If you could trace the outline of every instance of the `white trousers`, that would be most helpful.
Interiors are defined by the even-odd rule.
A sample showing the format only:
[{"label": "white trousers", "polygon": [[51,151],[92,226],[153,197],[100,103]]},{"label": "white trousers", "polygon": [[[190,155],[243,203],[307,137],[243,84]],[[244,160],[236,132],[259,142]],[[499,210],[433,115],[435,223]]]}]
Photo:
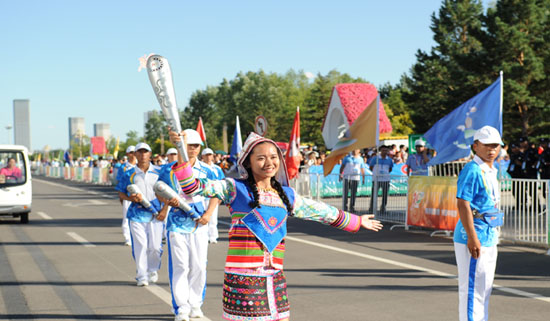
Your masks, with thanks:
[{"label": "white trousers", "polygon": [[218,213],[219,205],[218,205],[213,212],[208,224],[208,234],[209,240],[216,241],[218,240],[219,234],[217,226],[218,224]]},{"label": "white trousers", "polygon": [[489,247],[482,247],[479,259],[473,259],[467,248],[466,244],[456,243],[455,241],[454,246],[458,270],[459,292],[459,321],[484,321],[488,320],[488,307],[495,273],[498,250],[497,252],[497,246]]},{"label": "white trousers", "polygon": [[168,236],[167,240],[169,257],[169,276],[174,314],[189,314],[192,308],[200,308],[203,302],[206,289],[206,270],[207,264],[208,232],[204,229],[196,233],[190,233],[182,234],[175,232],[168,231]]},{"label": "white trousers", "polygon": [[161,265],[162,245],[162,239],[164,224],[164,222],[154,219],[150,222],[140,222],[130,221],[130,229],[132,241],[132,252],[136,265],[136,280],[141,281],[148,280],[148,274],[159,270]]},{"label": "white trousers", "polygon": [[122,229],[123,235],[126,243],[127,242],[131,242],[131,240],[129,222],[127,218],[127,212],[129,207],[131,203],[130,201],[123,200],[122,205],[123,210]]}]

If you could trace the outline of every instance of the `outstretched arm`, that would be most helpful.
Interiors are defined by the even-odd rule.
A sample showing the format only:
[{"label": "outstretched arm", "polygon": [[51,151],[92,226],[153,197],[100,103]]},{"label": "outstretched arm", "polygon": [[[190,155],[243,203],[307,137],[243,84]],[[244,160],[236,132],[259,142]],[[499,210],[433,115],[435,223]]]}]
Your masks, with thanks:
[{"label": "outstretched arm", "polygon": [[318,202],[301,196],[296,194],[294,205],[294,216],[297,218],[319,222],[328,225],[347,231],[356,233],[361,227],[378,232],[382,227],[381,221],[373,220],[374,215],[366,215],[360,216],[340,210],[335,207],[322,202]]}]

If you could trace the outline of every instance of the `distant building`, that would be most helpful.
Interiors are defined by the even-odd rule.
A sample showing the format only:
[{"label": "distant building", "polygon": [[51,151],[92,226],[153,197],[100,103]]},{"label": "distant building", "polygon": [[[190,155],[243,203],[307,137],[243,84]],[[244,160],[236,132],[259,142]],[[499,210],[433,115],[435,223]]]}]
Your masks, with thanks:
[{"label": "distant building", "polygon": [[68,118],[69,130],[69,149],[70,147],[72,142],[74,142],[79,143],[80,139],[80,137],[85,135],[85,123],[84,118],[80,117],[70,117]]},{"label": "distant building", "polygon": [[30,120],[30,103],[28,99],[18,99],[13,101],[14,127],[14,143],[18,145],[22,145],[28,148],[29,151],[31,151],[31,143]]},{"label": "distant building", "polygon": [[106,141],[111,137],[110,124],[104,123],[97,123],[93,125],[94,129],[94,136],[97,137],[103,137],[105,140]]},{"label": "distant building", "polygon": [[144,113],[144,120],[143,133],[144,138],[145,136],[147,131],[146,126],[147,123],[151,117],[155,116],[158,112],[155,110],[151,111],[148,111]]}]

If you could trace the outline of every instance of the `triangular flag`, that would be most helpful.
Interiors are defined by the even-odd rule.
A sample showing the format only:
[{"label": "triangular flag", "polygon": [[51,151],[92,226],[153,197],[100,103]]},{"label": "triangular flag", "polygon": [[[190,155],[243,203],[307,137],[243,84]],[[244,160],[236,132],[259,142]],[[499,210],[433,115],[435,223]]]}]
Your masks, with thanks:
[{"label": "triangular flag", "polygon": [[293,125],[291,133],[287,152],[285,157],[285,161],[287,166],[288,176],[289,179],[292,179],[297,176],[299,170],[300,162],[300,120],[299,107],[297,107]]},{"label": "triangular flag", "polygon": [[236,116],[236,123],[233,138],[233,140],[230,152],[230,160],[234,163],[236,163],[240,153],[241,153],[242,149],[242,142],[239,118],[240,117]]},{"label": "triangular flag", "polygon": [[206,137],[204,128],[202,120],[202,117],[199,117],[199,119],[196,130],[199,134],[206,147],[208,147],[206,140]]}]

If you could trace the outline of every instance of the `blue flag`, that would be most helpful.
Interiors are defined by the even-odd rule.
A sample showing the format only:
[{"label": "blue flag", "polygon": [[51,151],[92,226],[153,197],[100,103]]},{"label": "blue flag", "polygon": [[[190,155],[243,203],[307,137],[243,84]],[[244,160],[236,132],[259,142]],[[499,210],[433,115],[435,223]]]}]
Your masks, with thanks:
[{"label": "blue flag", "polygon": [[423,136],[431,146],[437,151],[437,155],[427,165],[435,165],[452,161],[469,156],[473,142],[473,137],[476,131],[482,127],[488,125],[494,127],[502,134],[502,109],[501,105],[502,83],[502,76],[490,86],[457,108],[440,120],[428,131]]},{"label": "blue flag", "polygon": [[240,127],[239,118],[237,115],[236,120],[236,124],[233,137],[233,140],[230,152],[230,160],[234,163],[236,164],[238,156],[241,152],[242,148],[242,141]]}]

